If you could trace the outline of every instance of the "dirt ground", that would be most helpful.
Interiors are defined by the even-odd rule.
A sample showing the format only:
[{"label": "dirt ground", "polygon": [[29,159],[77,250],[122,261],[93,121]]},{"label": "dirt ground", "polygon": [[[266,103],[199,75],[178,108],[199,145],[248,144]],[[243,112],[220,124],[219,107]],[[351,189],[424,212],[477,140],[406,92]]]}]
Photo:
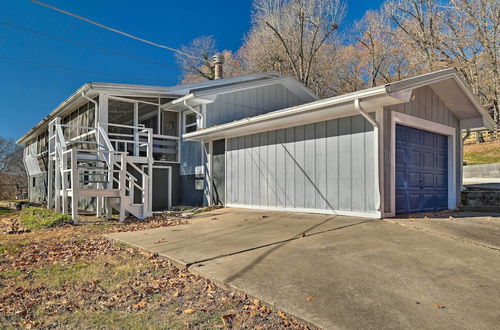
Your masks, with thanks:
[{"label": "dirt ground", "polygon": [[141,251],[122,244],[113,242],[102,237],[103,233],[131,231],[170,226],[182,226],[190,221],[183,219],[173,219],[163,216],[140,222],[130,220],[123,224],[87,217],[77,226],[70,225],[25,233],[16,222],[17,212],[0,213],[0,328],[128,328],[137,329],[180,328],[285,328],[304,329],[308,327],[293,320],[278,310],[274,310],[255,299],[224,290],[202,277],[178,268],[154,254]]}]

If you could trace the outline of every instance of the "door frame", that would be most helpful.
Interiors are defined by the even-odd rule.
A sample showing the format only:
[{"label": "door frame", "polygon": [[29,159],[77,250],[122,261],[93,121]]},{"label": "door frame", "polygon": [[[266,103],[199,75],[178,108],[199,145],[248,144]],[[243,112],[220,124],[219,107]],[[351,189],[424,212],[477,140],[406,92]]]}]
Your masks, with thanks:
[{"label": "door frame", "polygon": [[456,130],[454,127],[448,126],[395,111],[391,111],[391,139],[390,164],[391,176],[391,212],[384,214],[393,218],[396,214],[395,206],[396,184],[396,177],[395,173],[396,163],[396,125],[401,125],[415,128],[426,131],[443,135],[448,137],[448,165],[447,169],[448,175],[448,209],[455,209],[457,205],[456,186],[457,165],[456,164]]},{"label": "door frame", "polygon": [[[154,184],[154,170],[155,168],[159,168],[168,169],[169,170],[168,179],[169,179],[168,186],[168,209],[171,209],[172,205],[172,166],[158,165],[153,165],[152,168],[152,172],[150,175],[152,184]],[[143,164],[142,168],[143,172],[147,166],[148,165],[144,165]],[[150,197],[151,202],[152,204],[153,197],[152,195]],[[152,194],[153,190],[151,186],[151,194]],[[155,211],[151,210],[153,212],[157,212],[159,211]]]}]

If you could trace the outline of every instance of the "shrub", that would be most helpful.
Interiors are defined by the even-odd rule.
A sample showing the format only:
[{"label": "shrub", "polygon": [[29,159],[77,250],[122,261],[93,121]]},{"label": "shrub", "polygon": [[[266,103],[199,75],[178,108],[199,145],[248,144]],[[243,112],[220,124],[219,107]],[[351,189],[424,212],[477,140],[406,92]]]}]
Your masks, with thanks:
[{"label": "shrub", "polygon": [[21,223],[25,228],[33,230],[58,226],[70,223],[71,219],[69,215],[59,213],[52,210],[47,209],[43,207],[28,207],[22,210],[19,218]]}]

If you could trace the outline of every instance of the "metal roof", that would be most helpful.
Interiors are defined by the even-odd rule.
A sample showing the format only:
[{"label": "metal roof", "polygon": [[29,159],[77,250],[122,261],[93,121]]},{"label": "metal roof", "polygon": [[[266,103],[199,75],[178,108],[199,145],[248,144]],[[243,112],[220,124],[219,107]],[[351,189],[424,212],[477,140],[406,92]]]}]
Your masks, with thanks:
[{"label": "metal roof", "polygon": [[[17,140],[18,145],[24,143],[37,131],[49,123],[48,122],[69,107],[82,98],[82,93],[87,94],[91,96],[100,92],[111,93],[118,95],[149,96],[172,98],[178,98],[189,94],[196,91],[200,93],[205,93],[212,89],[226,88],[229,89],[237,89],[240,85],[256,81],[271,80],[275,80],[283,78],[280,74],[273,72],[255,73],[237,77],[206,81],[197,83],[185,84],[170,86],[164,86],[142,85],[113,83],[99,82],[90,82],[86,83],[78,89],[70,96],[55,108],[36,125]],[[303,88],[306,92],[311,93],[304,86]]]},{"label": "metal roof", "polygon": [[321,100],[271,112],[261,115],[203,129],[182,135],[186,140],[195,141],[201,141],[208,138],[212,139],[258,133],[268,130],[293,126],[298,123],[305,124],[336,117],[350,116],[358,113],[355,109],[353,100],[359,99],[362,106],[369,112],[381,107],[408,102],[411,95],[412,90],[427,85],[431,85],[434,91],[458,118],[463,121],[462,128],[477,128],[481,127],[490,128],[494,126],[494,122],[486,110],[479,102],[467,84],[455,68],[451,68],[410,78],[380,86]]}]

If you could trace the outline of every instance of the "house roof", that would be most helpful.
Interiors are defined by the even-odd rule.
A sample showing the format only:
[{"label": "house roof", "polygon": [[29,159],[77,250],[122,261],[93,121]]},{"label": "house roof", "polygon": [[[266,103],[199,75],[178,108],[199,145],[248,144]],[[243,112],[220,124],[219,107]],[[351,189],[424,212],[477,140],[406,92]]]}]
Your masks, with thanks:
[{"label": "house roof", "polygon": [[256,84],[281,82],[292,86],[298,91],[309,95],[316,98],[312,92],[292,78],[283,76],[277,73],[271,72],[265,73],[255,73],[237,77],[206,81],[198,83],[184,84],[172,86],[156,86],[125,84],[98,82],[90,82],[86,83],[55,108],[36,125],[16,141],[19,145],[25,143],[36,134],[43,130],[53,118],[60,115],[66,111],[70,110],[78,104],[86,102],[82,95],[94,97],[100,93],[106,93],[118,96],[157,97],[176,99],[190,95],[200,97],[212,94],[228,92],[244,88],[252,87]]},{"label": "house roof", "polygon": [[358,113],[354,105],[354,100],[358,99],[362,107],[368,112],[372,112],[382,107],[408,102],[414,89],[424,86],[430,86],[448,107],[461,121],[461,129],[493,128],[494,123],[484,107],[480,103],[456,69],[452,68],[410,78],[380,86],[356,92],[320,100],[228,123],[203,129],[182,135],[186,139],[192,141],[198,141],[257,133],[273,129],[288,127],[299,123],[302,125],[328,119],[350,116]]}]

